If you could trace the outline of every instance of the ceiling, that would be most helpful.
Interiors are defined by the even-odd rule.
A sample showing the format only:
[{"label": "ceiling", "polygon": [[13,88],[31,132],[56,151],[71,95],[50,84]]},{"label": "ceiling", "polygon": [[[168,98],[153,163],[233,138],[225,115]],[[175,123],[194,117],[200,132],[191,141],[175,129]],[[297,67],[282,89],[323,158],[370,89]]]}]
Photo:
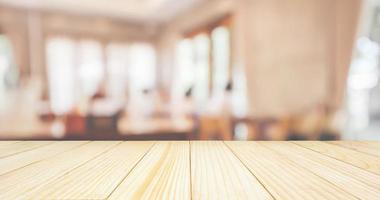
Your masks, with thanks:
[{"label": "ceiling", "polygon": [[160,22],[168,20],[175,16],[179,13],[191,7],[201,0],[0,0],[0,3],[4,5],[9,5],[19,7],[35,9],[58,11],[73,12],[81,14],[101,15],[102,16],[116,17],[130,20],[154,22]]}]

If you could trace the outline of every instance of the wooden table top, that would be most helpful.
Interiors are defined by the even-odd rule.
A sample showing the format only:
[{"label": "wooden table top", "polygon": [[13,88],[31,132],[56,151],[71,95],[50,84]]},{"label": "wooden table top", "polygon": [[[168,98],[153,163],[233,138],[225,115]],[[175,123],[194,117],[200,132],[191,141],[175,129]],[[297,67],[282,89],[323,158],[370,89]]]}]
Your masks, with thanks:
[{"label": "wooden table top", "polygon": [[105,141],[66,141],[62,142],[46,141],[1,141],[0,146],[0,199],[166,199],[315,199],[380,199],[380,142],[234,142],[212,141],[137,142]]}]

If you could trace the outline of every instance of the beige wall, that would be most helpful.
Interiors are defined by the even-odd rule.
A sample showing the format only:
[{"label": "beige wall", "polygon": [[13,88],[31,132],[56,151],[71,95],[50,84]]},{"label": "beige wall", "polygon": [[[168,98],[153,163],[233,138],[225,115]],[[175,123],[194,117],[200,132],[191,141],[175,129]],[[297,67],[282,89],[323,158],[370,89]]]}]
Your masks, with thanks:
[{"label": "beige wall", "polygon": [[347,1],[337,0],[333,1],[329,0],[252,0],[248,5],[252,14],[247,26],[250,26],[252,40],[249,47],[250,57],[252,65],[247,68],[247,73],[251,74],[249,85],[249,93],[252,104],[251,112],[260,115],[285,115],[307,109],[321,103],[328,104],[335,107],[341,106],[345,89],[345,81],[350,62],[360,7],[361,0],[351,0]]},{"label": "beige wall", "polygon": [[[161,39],[161,49],[165,49],[164,56],[172,63],[164,62],[160,63],[162,68],[171,68],[167,72],[172,72],[175,65],[169,57],[174,57],[174,46],[184,31],[199,26],[223,14],[232,13],[234,17],[233,33],[233,67],[244,67],[247,79],[249,106],[249,114],[255,116],[282,116],[308,109],[318,104],[325,103],[338,108],[342,102],[342,98],[344,94],[346,73],[350,62],[353,42],[355,37],[357,21],[361,0],[239,0],[233,1],[223,0],[221,1],[209,1],[168,24],[166,30]],[[164,76],[170,77],[170,73]],[[169,82],[163,84],[169,86]]]},{"label": "beige wall", "polygon": [[296,112],[314,105],[327,101],[329,86],[329,70],[332,66],[331,56],[333,53],[332,39],[333,35],[331,22],[333,10],[331,0],[291,0],[287,1],[273,0],[252,0],[247,5],[252,13],[248,22],[251,40],[248,48],[250,64],[247,68],[249,88],[249,97],[254,102],[250,110],[257,115],[285,115],[292,112]]}]

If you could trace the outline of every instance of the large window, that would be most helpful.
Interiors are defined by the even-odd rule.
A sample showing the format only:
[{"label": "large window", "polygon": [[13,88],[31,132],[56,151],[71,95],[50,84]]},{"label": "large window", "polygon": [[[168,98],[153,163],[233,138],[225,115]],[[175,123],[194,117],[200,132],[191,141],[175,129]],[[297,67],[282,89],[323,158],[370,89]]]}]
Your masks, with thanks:
[{"label": "large window", "polygon": [[76,89],[75,78],[75,44],[72,40],[65,38],[53,38],[48,40],[46,48],[47,56],[48,73],[49,85],[49,89],[51,104],[52,109],[54,113],[59,114],[63,114],[71,110],[74,105],[76,100],[75,93]]},{"label": "large window", "polygon": [[129,72],[130,80],[130,97],[137,97],[141,95],[144,90],[149,90],[154,89],[155,83],[156,74],[155,67],[156,60],[154,48],[151,45],[143,43],[135,43],[130,46],[129,54],[130,56],[130,74]]},{"label": "large window", "polygon": [[86,108],[85,104],[99,91],[104,91],[108,97],[122,101],[125,99],[125,95],[129,92],[129,97],[135,97],[140,96],[145,89],[152,89],[155,85],[155,51],[152,45],[145,43],[136,43],[129,45],[122,43],[110,43],[104,47],[100,42],[93,40],[74,40],[66,38],[55,37],[47,40],[46,51],[48,70],[49,88],[51,104],[54,113],[59,114],[64,114],[77,107],[82,108]]},{"label": "large window", "polygon": [[1,35],[0,33],[0,93],[5,89],[6,75],[9,71],[12,66],[13,59],[12,52],[11,43],[8,38],[4,35]]},{"label": "large window", "polygon": [[357,40],[354,58],[351,64],[348,76],[347,89],[347,125],[343,137],[346,139],[374,139],[379,140],[380,136],[378,132],[380,125],[380,86],[379,82],[380,70],[380,7],[369,0],[366,7],[366,13],[371,13],[367,17],[363,17],[363,22],[371,25],[362,30],[361,37]]},{"label": "large window", "polygon": [[204,34],[199,34],[193,39],[194,47],[194,65],[195,69],[194,92],[194,96],[197,101],[202,103],[203,102],[208,99],[209,93],[209,76],[210,52],[209,54],[210,48],[210,43],[208,35]]},{"label": "large window", "polygon": [[184,95],[186,91],[192,88],[194,98],[200,103],[207,101],[211,97],[219,97],[223,95],[227,85],[232,78],[231,69],[231,52],[229,22],[227,18],[218,21],[212,25],[191,33],[177,44],[177,48],[175,73],[173,91],[173,98],[177,99]]},{"label": "large window", "polygon": [[82,90],[80,95],[88,98],[92,96],[103,86],[104,82],[104,64],[103,51],[102,47],[100,43],[92,40],[84,40],[79,42],[78,47],[78,57],[79,77],[80,85]]},{"label": "large window", "polygon": [[194,87],[195,78],[194,65],[194,59],[193,44],[191,39],[185,39],[181,41],[180,41],[177,46],[176,57],[176,66],[174,74],[176,74],[177,75],[173,77],[174,81],[173,88],[173,97],[175,100],[182,99],[185,95],[186,91],[190,89],[192,87]]},{"label": "large window", "polygon": [[213,65],[212,67],[213,75],[213,94],[219,96],[223,93],[227,84],[229,80],[230,60],[230,34],[228,28],[223,26],[221,26],[214,29],[211,34],[212,38]]},{"label": "large window", "polygon": [[106,51],[107,53],[107,88],[108,94],[111,98],[115,98],[124,99],[127,92],[128,78],[128,63],[129,61],[128,54],[129,49],[127,44],[121,44],[113,43],[108,46]]}]

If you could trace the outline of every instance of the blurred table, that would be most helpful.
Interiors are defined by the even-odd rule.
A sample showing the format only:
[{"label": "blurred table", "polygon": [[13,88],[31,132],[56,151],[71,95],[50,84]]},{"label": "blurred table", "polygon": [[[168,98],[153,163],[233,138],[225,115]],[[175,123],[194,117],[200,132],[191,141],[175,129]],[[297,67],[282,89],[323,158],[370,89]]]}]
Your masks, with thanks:
[{"label": "blurred table", "polygon": [[324,199],[380,199],[380,142],[234,142],[212,141],[183,141],[163,142],[151,141],[141,142],[131,141],[127,142],[119,141],[70,141],[63,142],[41,141],[2,141],[0,145],[0,199],[193,199]]},{"label": "blurred table", "polygon": [[23,139],[21,140],[28,139],[52,139],[56,137],[52,134],[52,123],[45,123],[38,120],[26,121],[25,119],[24,121],[10,120],[9,121],[2,118],[3,120],[0,124],[0,140],[3,139]]},{"label": "blurred table", "polygon": [[194,121],[190,118],[184,117],[157,117],[135,118],[131,118],[125,117],[121,118],[118,124],[119,133],[122,137],[126,137],[129,139],[142,139],[146,140],[148,139],[159,140],[187,139],[191,138],[195,127]]}]

